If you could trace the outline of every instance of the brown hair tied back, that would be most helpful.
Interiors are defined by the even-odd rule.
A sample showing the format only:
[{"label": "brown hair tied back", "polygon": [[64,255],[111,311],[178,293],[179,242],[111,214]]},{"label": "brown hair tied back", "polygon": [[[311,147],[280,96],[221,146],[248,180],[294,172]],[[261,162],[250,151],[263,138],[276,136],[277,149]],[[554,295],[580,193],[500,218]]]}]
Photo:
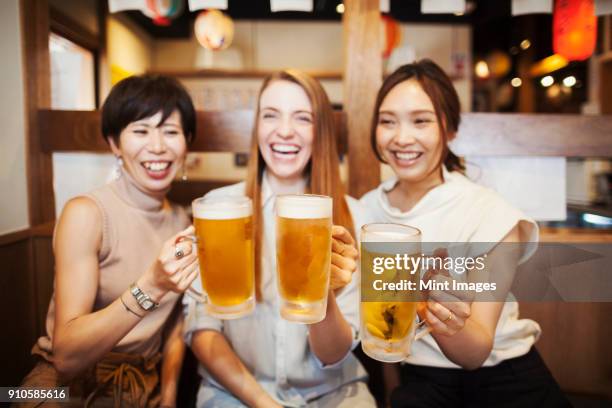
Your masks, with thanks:
[{"label": "brown hair tied back", "polygon": [[442,140],[444,144],[441,160],[449,171],[461,171],[465,169],[460,158],[449,149],[448,142],[454,137],[458,130],[460,122],[460,104],[458,95],[448,75],[435,63],[429,59],[423,59],[413,63],[404,65],[400,67],[385,79],[377,95],[371,131],[371,147],[380,161],[384,162],[376,144],[376,130],[379,118],[379,109],[385,97],[397,84],[415,78],[432,101],[437,119],[440,125]]}]

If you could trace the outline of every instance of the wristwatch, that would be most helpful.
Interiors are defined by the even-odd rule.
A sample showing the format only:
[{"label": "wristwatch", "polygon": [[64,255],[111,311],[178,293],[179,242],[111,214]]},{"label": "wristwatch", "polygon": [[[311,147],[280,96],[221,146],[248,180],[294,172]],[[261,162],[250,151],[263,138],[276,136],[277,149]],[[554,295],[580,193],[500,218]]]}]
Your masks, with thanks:
[{"label": "wristwatch", "polygon": [[141,308],[146,311],[150,311],[159,306],[159,304],[152,300],[150,296],[145,293],[138,287],[134,284],[130,284],[130,292],[134,297]]}]

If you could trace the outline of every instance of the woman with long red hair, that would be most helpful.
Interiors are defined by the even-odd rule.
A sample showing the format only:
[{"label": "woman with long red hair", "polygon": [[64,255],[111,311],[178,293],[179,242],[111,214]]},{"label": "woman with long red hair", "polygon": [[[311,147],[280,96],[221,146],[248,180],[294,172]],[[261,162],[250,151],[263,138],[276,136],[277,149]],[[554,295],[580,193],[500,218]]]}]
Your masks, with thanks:
[{"label": "woman with long red hair", "polygon": [[[250,155],[248,178],[246,182],[212,191],[209,196],[248,195],[254,203],[257,296],[258,302],[252,315],[240,319],[223,321],[207,316],[201,304],[191,302],[187,307],[186,340],[201,363],[203,378],[198,395],[198,407],[238,406],[265,407],[285,406],[354,407],[376,405],[365,384],[366,373],[351,352],[357,343],[359,295],[357,277],[350,278],[356,267],[357,252],[353,238],[354,230],[362,224],[362,212],[357,202],[345,195],[341,184],[332,109],[324,90],[317,81],[298,71],[289,70],[274,74],[264,81],[259,97]],[[304,193],[326,195],[333,198],[333,210],[331,283],[327,301],[326,317],[321,322],[307,325],[290,323],[280,318],[276,279],[276,268],[274,200],[277,195]]]}]

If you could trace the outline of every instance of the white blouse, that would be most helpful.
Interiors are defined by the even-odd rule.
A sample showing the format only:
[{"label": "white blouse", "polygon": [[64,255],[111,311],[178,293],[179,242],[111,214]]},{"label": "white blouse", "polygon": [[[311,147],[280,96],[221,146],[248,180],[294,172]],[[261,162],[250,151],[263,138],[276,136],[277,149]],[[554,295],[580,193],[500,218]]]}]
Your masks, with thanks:
[{"label": "white blouse", "polygon": [[[444,167],[443,172],[444,182],[426,193],[411,210],[404,212],[391,206],[386,195],[398,183],[397,179],[388,180],[362,197],[360,201],[366,206],[370,213],[370,218],[378,222],[390,222],[408,225],[421,229],[423,243],[445,242],[450,243],[479,243],[479,249],[483,248],[482,243],[489,243],[491,249],[507,235],[514,227],[518,225],[521,242],[526,242],[519,264],[524,262],[536,251],[538,239],[538,228],[535,222],[510,205],[494,191],[474,183],[459,172],[448,172]],[[537,323],[528,319],[519,319],[517,302],[510,293],[503,308],[498,322],[492,352],[482,366],[493,366],[504,360],[520,356],[528,352],[542,331]],[[426,336],[421,340],[413,343],[412,354],[406,359],[408,363],[419,365],[450,368],[460,368],[445,357],[432,336]],[[424,244],[424,253],[428,252]]]},{"label": "white blouse", "polygon": [[[367,378],[366,372],[350,350],[340,362],[325,367],[310,349],[308,341],[308,329],[306,325],[288,322],[280,317],[276,273],[276,255],[274,206],[275,198],[265,176],[262,183],[262,210],[264,229],[262,241],[262,288],[263,300],[257,303],[253,314],[236,320],[219,320],[208,315],[202,305],[185,296],[185,339],[188,345],[195,330],[210,329],[223,333],[237,355],[266,391],[285,406],[304,406],[308,401],[336,390],[346,384]],[[358,343],[359,315],[359,274],[355,273],[351,282],[336,297],[337,304],[353,331],[353,349]],[[346,197],[357,234],[364,223],[363,217],[368,213],[357,200]],[[245,182],[211,191],[206,196],[245,195]],[[204,378],[204,387],[224,388],[205,372],[204,366],[198,369]]]}]

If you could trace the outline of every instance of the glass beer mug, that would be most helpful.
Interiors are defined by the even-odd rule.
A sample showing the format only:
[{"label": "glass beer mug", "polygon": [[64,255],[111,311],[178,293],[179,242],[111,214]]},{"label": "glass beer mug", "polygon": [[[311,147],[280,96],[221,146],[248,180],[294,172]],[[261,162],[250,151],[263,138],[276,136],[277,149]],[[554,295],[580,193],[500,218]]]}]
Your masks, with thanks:
[{"label": "glass beer mug", "polygon": [[251,200],[247,197],[206,197],[193,200],[192,207],[195,230],[195,243],[197,247],[201,281],[205,296],[190,287],[189,295],[206,304],[207,310],[211,316],[222,319],[234,319],[250,314],[255,308],[255,287],[254,244]]},{"label": "glass beer mug", "polygon": [[[362,348],[365,354],[374,359],[385,362],[401,362],[410,354],[412,340],[418,340],[430,331],[424,328],[415,335],[421,324],[416,323],[417,307],[419,303],[418,282],[420,278],[420,270],[397,270],[395,266],[374,272],[375,258],[393,258],[397,255],[421,256],[421,234],[418,229],[400,224],[381,223],[379,224],[368,224],[362,227],[360,248],[361,262],[361,324],[360,333]],[[415,290],[387,290],[377,291],[373,289],[375,279],[384,282],[397,282],[402,279],[413,282]]]},{"label": "glass beer mug", "polygon": [[325,319],[330,278],[332,211],[332,198],[327,196],[308,195],[283,195],[276,198],[277,281],[280,298],[280,313],[283,318],[289,321],[304,323],[315,323]]}]

